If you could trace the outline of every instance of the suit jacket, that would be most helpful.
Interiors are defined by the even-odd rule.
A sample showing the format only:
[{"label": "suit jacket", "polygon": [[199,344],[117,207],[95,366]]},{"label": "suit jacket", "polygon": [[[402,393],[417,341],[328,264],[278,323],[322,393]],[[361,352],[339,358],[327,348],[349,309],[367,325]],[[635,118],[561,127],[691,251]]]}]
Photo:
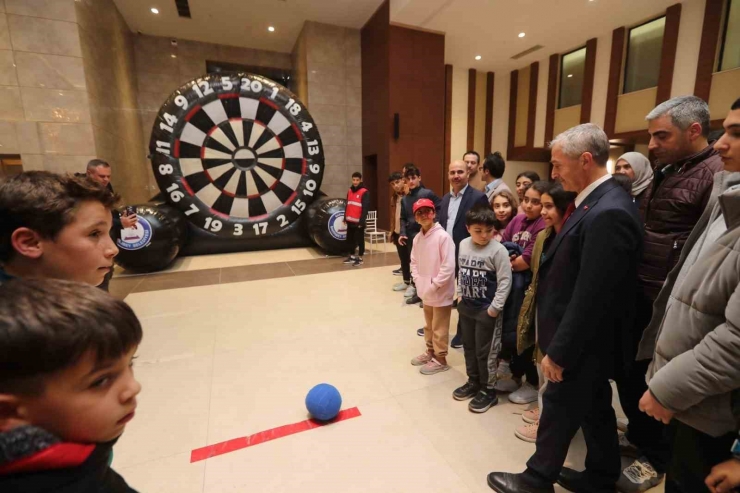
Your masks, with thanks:
[{"label": "suit jacket", "polygon": [[627,362],[623,359],[632,342],[628,340],[634,318],[634,301],[638,287],[637,266],[641,252],[642,230],[638,215],[631,198],[614,179],[610,179],[596,188],[571,215],[542,258],[538,272],[537,301],[538,343],[543,353],[567,371],[576,369],[585,357],[597,357],[603,360],[603,369],[612,373],[615,363],[620,367]]},{"label": "suit jacket", "polygon": [[[470,236],[466,227],[465,215],[474,205],[479,204],[489,205],[486,194],[470,186],[468,186],[463,195],[453,227],[453,239],[456,249],[456,256],[460,242],[464,239]],[[447,193],[441,200],[439,209],[438,220],[443,229],[447,230],[448,216],[448,208],[451,197],[451,193]]]}]

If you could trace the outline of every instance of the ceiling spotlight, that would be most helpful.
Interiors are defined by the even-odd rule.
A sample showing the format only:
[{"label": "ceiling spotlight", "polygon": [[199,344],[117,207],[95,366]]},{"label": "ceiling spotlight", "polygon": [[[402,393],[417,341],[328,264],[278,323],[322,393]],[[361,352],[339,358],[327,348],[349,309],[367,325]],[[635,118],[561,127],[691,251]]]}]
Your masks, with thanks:
[{"label": "ceiling spotlight", "polygon": [[272,26],[269,26],[268,29],[269,32],[274,32],[275,30],[276,29]]},{"label": "ceiling spotlight", "polygon": [[177,57],[176,54],[171,54],[172,59],[173,58],[176,58]]},{"label": "ceiling spotlight", "polygon": [[482,58],[482,56],[480,55],[476,55],[475,58],[475,60],[481,60]]},{"label": "ceiling spotlight", "polygon": [[569,74],[568,73],[567,78],[572,78],[573,76],[573,74]]},{"label": "ceiling spotlight", "polygon": [[518,34],[518,37],[521,38],[525,37],[526,34],[523,32],[522,32]]},{"label": "ceiling spotlight", "polygon": [[158,9],[153,7],[153,8],[150,9],[153,14],[159,14],[159,10]]}]

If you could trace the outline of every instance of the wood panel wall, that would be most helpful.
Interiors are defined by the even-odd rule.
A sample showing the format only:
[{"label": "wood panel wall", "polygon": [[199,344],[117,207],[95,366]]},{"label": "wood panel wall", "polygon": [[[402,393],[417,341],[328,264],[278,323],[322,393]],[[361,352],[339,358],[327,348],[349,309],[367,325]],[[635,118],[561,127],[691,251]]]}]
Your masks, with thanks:
[{"label": "wood panel wall", "polygon": [[390,173],[390,144],[392,125],[392,118],[389,114],[390,62],[390,13],[389,2],[385,1],[378,9],[361,30],[362,98],[362,138],[363,170],[364,174],[375,173],[375,181],[381,185],[371,192],[377,206],[379,223],[379,228],[388,229],[391,223],[390,212],[390,189],[385,185],[387,177]]}]

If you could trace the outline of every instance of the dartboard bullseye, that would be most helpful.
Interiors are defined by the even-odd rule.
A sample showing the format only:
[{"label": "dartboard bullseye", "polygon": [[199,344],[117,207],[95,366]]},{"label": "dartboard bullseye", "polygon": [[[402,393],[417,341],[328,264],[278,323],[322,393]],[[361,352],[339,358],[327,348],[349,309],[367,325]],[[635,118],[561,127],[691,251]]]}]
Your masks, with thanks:
[{"label": "dartboard bullseye", "polygon": [[177,90],[161,108],[153,128],[150,149],[153,171],[161,190],[171,204],[180,209],[194,225],[222,237],[239,238],[277,233],[295,221],[318,194],[324,170],[323,150],[318,130],[308,112],[292,93],[282,86],[261,76],[241,73],[229,75],[209,75],[191,82]]}]

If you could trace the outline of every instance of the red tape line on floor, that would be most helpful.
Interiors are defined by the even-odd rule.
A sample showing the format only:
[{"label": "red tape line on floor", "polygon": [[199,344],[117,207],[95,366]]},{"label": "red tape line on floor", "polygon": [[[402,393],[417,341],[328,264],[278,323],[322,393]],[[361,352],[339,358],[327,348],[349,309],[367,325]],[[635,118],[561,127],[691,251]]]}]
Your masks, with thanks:
[{"label": "red tape line on floor", "polygon": [[273,440],[338,422],[358,417],[362,414],[356,406],[345,410],[340,411],[336,418],[330,421],[324,422],[312,419],[267,430],[248,436],[234,439],[196,449],[191,452],[191,463],[222,455]]}]

